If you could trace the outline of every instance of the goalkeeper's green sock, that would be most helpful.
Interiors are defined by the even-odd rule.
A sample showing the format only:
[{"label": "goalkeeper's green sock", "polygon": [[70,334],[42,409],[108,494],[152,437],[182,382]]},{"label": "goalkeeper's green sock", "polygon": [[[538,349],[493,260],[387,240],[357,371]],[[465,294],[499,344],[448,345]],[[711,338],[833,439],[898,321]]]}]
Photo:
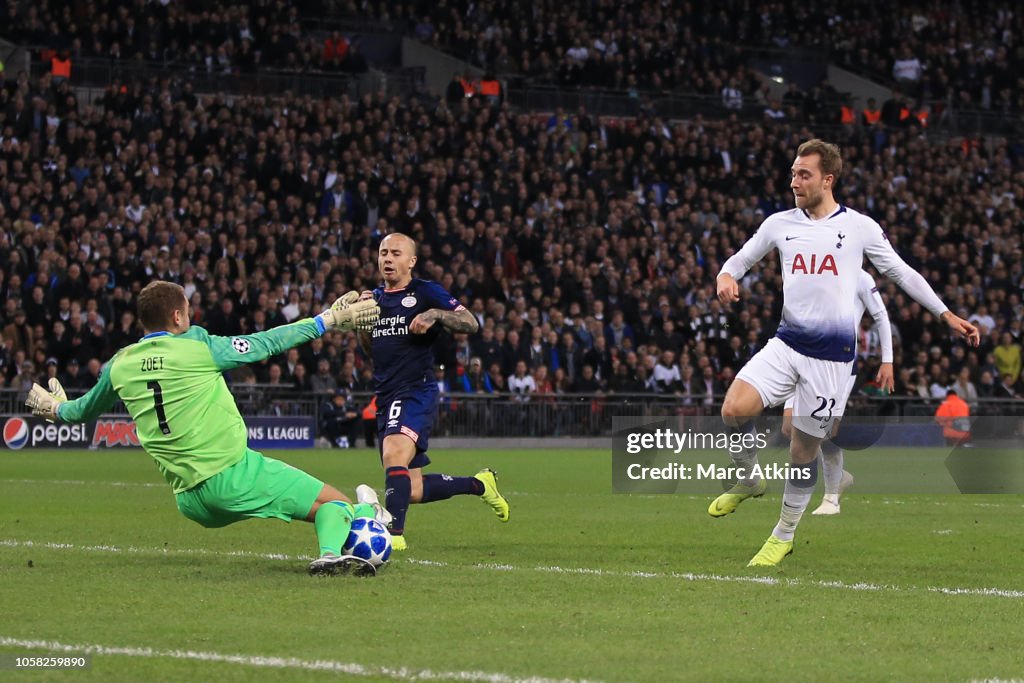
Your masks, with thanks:
[{"label": "goalkeeper's green sock", "polygon": [[373,505],[366,503],[357,503],[354,507],[354,518],[375,518],[377,512]]},{"label": "goalkeeper's green sock", "polygon": [[319,545],[321,557],[327,555],[341,555],[341,549],[349,534],[352,521],[355,517],[356,507],[349,502],[339,501],[332,501],[323,504],[319,507],[314,519],[314,524]]}]

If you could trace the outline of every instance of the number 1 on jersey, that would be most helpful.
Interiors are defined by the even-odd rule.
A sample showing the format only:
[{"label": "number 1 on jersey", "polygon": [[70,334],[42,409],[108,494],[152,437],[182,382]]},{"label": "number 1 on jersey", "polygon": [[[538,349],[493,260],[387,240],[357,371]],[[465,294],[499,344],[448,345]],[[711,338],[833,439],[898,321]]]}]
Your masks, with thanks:
[{"label": "number 1 on jersey", "polygon": [[155,409],[158,419],[158,423],[162,434],[167,435],[172,432],[168,424],[164,408],[162,393],[162,389],[158,381],[148,381],[147,386],[154,394]]}]

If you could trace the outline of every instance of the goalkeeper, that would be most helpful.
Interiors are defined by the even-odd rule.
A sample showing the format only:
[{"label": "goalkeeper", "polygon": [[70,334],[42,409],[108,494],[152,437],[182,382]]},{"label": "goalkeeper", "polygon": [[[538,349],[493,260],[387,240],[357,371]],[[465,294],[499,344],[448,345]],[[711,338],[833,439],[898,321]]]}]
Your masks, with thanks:
[{"label": "goalkeeper", "polygon": [[314,339],[331,330],[351,330],[372,326],[380,314],[375,301],[353,302],[359,295],[352,291],[318,316],[255,334],[232,337],[212,336],[202,327],[190,326],[190,310],[182,286],[158,280],[147,285],[138,295],[137,312],[145,334],[138,342],[119,350],[103,368],[96,386],[80,398],[69,402],[57,379],[49,380],[50,391],[34,384],[26,403],[33,414],[54,421],[73,423],[95,420],[120,398],[135,421],[139,441],[173,489],[180,513],[207,528],[222,527],[251,517],[314,522],[321,555],[308,566],[310,574],[332,574],[351,568],[354,558],[341,555],[353,518],[377,516],[386,525],[391,517],[378,505],[374,493],[365,504],[355,505],[335,488],[298,469],[247,448],[247,429],[221,373],[245,364],[257,362]]}]

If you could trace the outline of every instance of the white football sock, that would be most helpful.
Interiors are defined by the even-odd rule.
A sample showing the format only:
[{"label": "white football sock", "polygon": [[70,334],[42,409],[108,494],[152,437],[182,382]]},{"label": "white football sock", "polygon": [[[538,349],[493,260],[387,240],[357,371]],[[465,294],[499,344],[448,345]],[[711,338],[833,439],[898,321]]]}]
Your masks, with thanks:
[{"label": "white football sock", "polygon": [[812,497],[817,480],[817,460],[813,460],[805,465],[790,464],[791,469],[808,471],[808,477],[804,479],[796,479],[792,476],[786,481],[779,522],[772,532],[775,537],[783,541],[792,541],[796,528]]},{"label": "white football sock", "polygon": [[834,495],[838,496],[840,484],[844,469],[844,454],[842,449],[827,439],[822,444],[818,451],[822,467],[822,475],[824,482],[825,495]]},{"label": "white football sock", "polygon": [[[735,466],[744,470],[747,476],[738,479],[737,484],[744,486],[752,486],[758,483],[762,477],[754,472],[754,468],[759,465],[756,448],[750,448],[738,453],[730,453],[732,459]],[[729,429],[730,439],[734,433],[745,434],[754,434],[754,428],[753,421],[748,421],[747,423],[739,427]]]}]

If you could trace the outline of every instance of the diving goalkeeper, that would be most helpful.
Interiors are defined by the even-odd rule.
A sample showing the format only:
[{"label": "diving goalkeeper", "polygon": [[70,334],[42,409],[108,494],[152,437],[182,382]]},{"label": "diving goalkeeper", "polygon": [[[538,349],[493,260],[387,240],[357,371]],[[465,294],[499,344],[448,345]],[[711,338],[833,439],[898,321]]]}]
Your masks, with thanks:
[{"label": "diving goalkeeper", "polygon": [[264,359],[314,339],[331,330],[345,331],[372,326],[380,314],[375,301],[352,302],[359,295],[353,292],[339,299],[331,308],[314,317],[255,334],[232,337],[213,336],[201,327],[191,326],[189,304],[180,285],[156,280],[145,287],[138,296],[137,313],[145,334],[138,342],[119,350],[103,368],[96,386],[80,398],[69,402],[57,379],[50,379],[50,391],[34,384],[26,402],[32,413],[52,421],[74,423],[94,420],[121,399],[135,421],[139,441],[174,490],[178,509],[186,517],[208,528],[222,527],[251,517],[309,521],[314,523],[321,555],[308,566],[310,574],[332,574],[351,568],[355,559],[340,553],[355,517],[376,517],[386,525],[390,520],[372,492],[364,504],[355,505],[335,488],[298,469],[247,448],[247,429],[222,375],[224,371]]}]

